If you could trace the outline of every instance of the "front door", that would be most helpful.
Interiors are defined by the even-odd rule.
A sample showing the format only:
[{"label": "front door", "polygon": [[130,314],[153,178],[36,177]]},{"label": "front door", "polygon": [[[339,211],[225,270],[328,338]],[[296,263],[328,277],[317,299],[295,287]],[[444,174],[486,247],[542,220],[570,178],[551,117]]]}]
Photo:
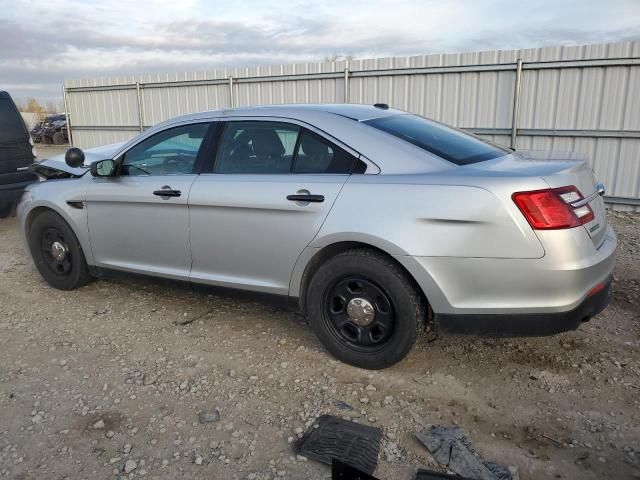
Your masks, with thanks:
[{"label": "front door", "polygon": [[118,175],[110,178],[93,178],[87,190],[86,202],[88,211],[88,224],[92,250],[96,266],[158,275],[187,280],[191,265],[188,202],[189,192],[197,176],[196,172],[200,150],[210,124],[206,123],[197,123],[167,129],[143,140],[124,153]]},{"label": "front door", "polygon": [[228,121],[223,131],[212,173],[200,175],[193,185],[189,201],[190,209],[191,243],[193,263],[191,277],[193,281],[287,295],[292,271],[297,258],[318,232],[357,160],[347,152],[318,135],[297,125],[275,121],[262,120],[258,121]]}]

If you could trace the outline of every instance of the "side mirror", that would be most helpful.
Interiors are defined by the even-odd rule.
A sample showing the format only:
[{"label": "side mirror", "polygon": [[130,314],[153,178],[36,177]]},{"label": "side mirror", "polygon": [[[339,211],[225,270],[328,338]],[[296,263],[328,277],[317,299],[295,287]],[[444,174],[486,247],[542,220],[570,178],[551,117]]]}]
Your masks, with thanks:
[{"label": "side mirror", "polygon": [[84,164],[85,158],[84,152],[81,149],[73,147],[68,149],[65,155],[65,161],[67,165],[73,168],[77,168],[82,166]]},{"label": "side mirror", "polygon": [[115,175],[116,169],[116,164],[114,160],[110,159],[98,161],[91,163],[91,174],[96,177],[111,177]]}]

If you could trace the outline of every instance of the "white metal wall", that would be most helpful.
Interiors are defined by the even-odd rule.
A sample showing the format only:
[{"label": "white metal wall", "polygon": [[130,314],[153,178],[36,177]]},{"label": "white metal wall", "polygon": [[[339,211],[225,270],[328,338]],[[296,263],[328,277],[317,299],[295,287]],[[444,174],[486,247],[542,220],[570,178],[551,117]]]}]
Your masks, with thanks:
[{"label": "white metal wall", "polygon": [[609,44],[387,58],[256,67],[176,74],[125,76],[92,80],[66,81],[65,88],[74,144],[86,147],[126,140],[137,134],[139,129],[185,113],[258,104],[351,102],[369,104],[381,102],[482,134],[494,141],[508,145],[511,140],[518,58],[523,62],[516,122],[517,132],[516,147],[521,149],[572,150],[587,155],[599,179],[606,184],[608,196],[622,204],[640,204],[640,41]]}]

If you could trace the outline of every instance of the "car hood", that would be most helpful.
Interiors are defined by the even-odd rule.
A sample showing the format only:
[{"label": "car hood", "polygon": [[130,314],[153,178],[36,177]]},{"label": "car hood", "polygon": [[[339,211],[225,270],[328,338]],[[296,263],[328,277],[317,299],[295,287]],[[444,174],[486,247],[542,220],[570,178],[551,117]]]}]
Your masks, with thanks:
[{"label": "car hood", "polygon": [[88,170],[88,166],[95,161],[113,158],[114,156],[126,142],[121,142],[84,150],[85,158],[83,167],[71,167],[67,165],[64,158],[65,154],[56,155],[33,164],[31,168],[34,172],[46,178],[50,178],[62,176],[67,176],[78,177],[84,175]]}]

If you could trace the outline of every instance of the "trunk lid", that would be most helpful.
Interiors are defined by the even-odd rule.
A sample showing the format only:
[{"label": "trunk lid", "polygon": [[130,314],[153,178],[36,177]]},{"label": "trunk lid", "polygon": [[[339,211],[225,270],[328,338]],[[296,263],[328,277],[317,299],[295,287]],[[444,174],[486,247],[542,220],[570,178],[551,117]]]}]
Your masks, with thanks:
[{"label": "trunk lid", "polygon": [[593,211],[594,219],[583,226],[597,248],[605,240],[607,221],[603,197],[597,193],[598,187],[594,174],[585,157],[575,153],[568,152],[518,151],[511,154],[494,160],[473,165],[468,167],[480,168],[501,174],[508,174],[516,176],[535,176],[540,177],[552,188],[575,185],[585,199],[590,197],[589,205]]}]

